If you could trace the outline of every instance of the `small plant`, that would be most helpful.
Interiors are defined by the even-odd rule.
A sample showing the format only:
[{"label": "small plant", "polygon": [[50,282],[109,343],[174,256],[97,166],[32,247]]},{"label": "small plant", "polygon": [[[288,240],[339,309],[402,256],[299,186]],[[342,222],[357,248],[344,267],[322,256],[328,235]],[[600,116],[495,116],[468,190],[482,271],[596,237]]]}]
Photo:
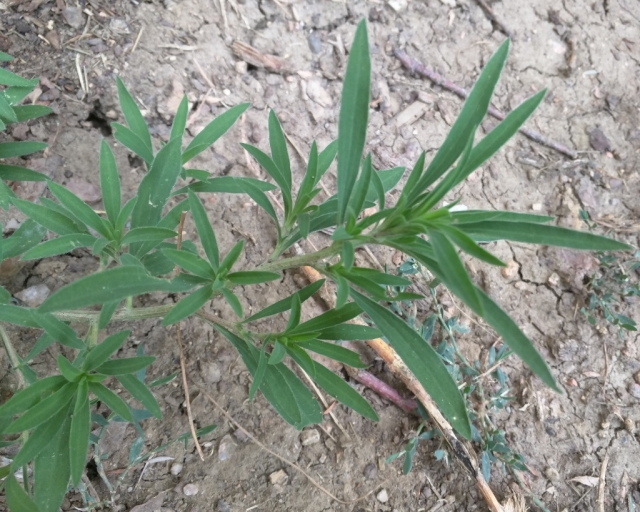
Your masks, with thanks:
[{"label": "small plant", "polygon": [[[399,183],[405,169],[374,170],[370,154],[363,157],[370,97],[370,56],[365,22],[361,22],[355,34],[344,81],[337,140],[321,149],[313,142],[302,182],[296,191],[284,134],[275,112],[268,113],[270,155],[249,144],[242,144],[276,183],[241,177],[211,177],[207,172],[187,167],[191,159],[214,144],[250,106],[246,103],[232,108],[217,117],[185,147],[183,140],[189,106],[185,97],[176,112],[169,141],[156,151],[144,118],[124,84],[118,79],[118,95],[127,126],[113,123],[115,139],[144,160],[147,171],[132,199],[122,205],[119,173],[110,147],[104,140],[100,149],[100,178],[105,212],[102,216],[61,185],[47,181],[54,199],[35,204],[12,196],[10,200],[48,239],[19,247],[23,260],[52,257],[86,246],[100,262],[100,269],[55,291],[40,307],[31,309],[7,303],[0,304],[0,321],[43,331],[41,337],[28,355],[14,363],[29,384],[0,407],[0,431],[5,442],[20,442],[20,448],[11,465],[2,469],[9,509],[56,512],[69,486],[80,488],[88,451],[95,450],[92,407],[98,400],[112,411],[112,417],[136,424],[149,414],[161,419],[161,409],[139,373],[153,362],[153,356],[112,357],[126,342],[129,330],[113,332],[110,322],[156,317],[168,326],[193,316],[211,324],[236,348],[254,379],[248,394],[252,400],[259,390],[286,422],[299,429],[322,420],[322,408],[288,364],[294,364],[305,371],[325,392],[368,419],[378,419],[373,407],[346,382],[310,357],[312,351],[356,368],[364,366],[357,354],[333,342],[340,340],[362,340],[384,336],[429,393],[456,431],[469,440],[474,436],[467,403],[452,374],[456,364],[460,371],[475,367],[446,357],[450,346],[437,350],[386,305],[421,297],[404,289],[412,284],[407,278],[354,266],[354,250],[365,245],[382,245],[402,251],[435,275],[434,287],[441,283],[497,331],[507,345],[552,389],[559,389],[542,357],[514,322],[467,274],[457,249],[487,263],[502,266],[502,262],[477,243],[502,239],[598,251],[627,250],[628,245],[597,235],[551,226],[552,217],[503,211],[455,211],[450,204],[438,207],[447,194],[496,152],[515,134],[544,98],[545,90],[522,103],[482,140],[474,144],[475,131],[483,119],[508,54],[509,42],[503,43],[488,62],[443,145],[425,169],[426,153],[420,155],[395,205],[387,205],[385,194]],[[213,226],[199,196],[214,193],[247,193],[272,219],[278,236],[270,259],[250,270],[234,268],[244,248],[243,240],[221,254]],[[246,318],[237,294],[237,287],[277,281],[283,270],[311,265],[337,284],[337,307],[317,317],[301,323],[301,306],[323,285],[320,280]],[[56,341],[76,353],[73,358],[57,357],[59,374],[39,377],[28,365],[33,358]],[[313,232],[334,227],[331,244],[314,253],[283,258],[286,250]],[[176,305],[133,307],[133,297],[152,292],[185,294]],[[337,194],[318,203],[319,181],[337,157]],[[287,327],[277,332],[259,332],[251,328],[252,321],[289,311]],[[202,309],[215,295],[224,297],[238,318],[226,321]],[[182,241],[176,231],[184,212],[191,213],[200,242]],[[112,389],[117,381],[146,411],[143,416]],[[486,428],[487,453],[499,453],[500,434]],[[266,192],[279,192],[285,210],[280,216]],[[27,477],[21,486],[13,475],[21,470],[26,478],[31,462],[35,476],[32,488]],[[364,312],[375,327],[347,323]],[[183,198],[175,207],[165,208],[173,195]],[[189,180],[190,184],[176,190],[177,178]],[[375,214],[363,217],[363,210],[376,206]],[[449,335],[457,328],[446,323]],[[98,344],[101,331],[109,335]]]}]

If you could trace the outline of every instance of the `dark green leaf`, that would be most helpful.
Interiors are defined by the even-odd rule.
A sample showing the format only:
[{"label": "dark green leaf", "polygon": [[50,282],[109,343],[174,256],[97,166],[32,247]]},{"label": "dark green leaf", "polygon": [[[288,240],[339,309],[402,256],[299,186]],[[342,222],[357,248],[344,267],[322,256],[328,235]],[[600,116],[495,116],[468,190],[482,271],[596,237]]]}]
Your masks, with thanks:
[{"label": "dark green leaf", "polygon": [[168,281],[149,276],[143,268],[127,266],[108,269],[79,279],[53,293],[39,308],[40,311],[45,312],[83,308],[93,305],[109,302],[156,291],[176,291],[174,286]]},{"label": "dark green leaf", "polygon": [[226,301],[227,301],[234,312],[241,319],[243,315],[243,309],[241,304],[237,296],[233,292],[226,288],[222,288],[221,291]]},{"label": "dark green leaf", "polygon": [[341,324],[358,316],[362,311],[361,307],[355,303],[350,303],[340,308],[333,309],[301,324],[288,334],[297,334],[309,332],[316,332],[327,329],[335,325]]},{"label": "dark green leaf", "polygon": [[135,266],[141,268],[146,268],[144,266],[139,259],[132,255],[127,253],[125,253],[120,256],[120,263],[124,266]]},{"label": "dark green leaf", "polygon": [[289,354],[304,371],[311,375],[314,381],[327,393],[348,407],[365,417],[377,422],[379,418],[369,403],[342,379],[325,367],[310,359],[306,359],[301,355],[306,353],[300,348],[294,345],[286,348]]},{"label": "dark green leaf", "polygon": [[370,98],[370,82],[371,68],[366,23],[363,19],[359,24],[352,44],[345,75],[339,118],[338,135],[338,210],[337,223],[341,224],[344,220],[351,195],[359,169],[365,142]]},{"label": "dark green leaf", "polygon": [[88,382],[82,381],[79,386],[71,424],[70,437],[70,463],[71,479],[74,487],[78,488],[79,483],[85,468],[86,459],[89,442],[89,437],[91,425],[90,416],[90,411],[88,395]]},{"label": "dark green leaf", "polygon": [[132,229],[125,234],[121,241],[122,245],[127,245],[138,242],[153,241],[162,241],[167,239],[176,237],[177,233],[171,229],[156,227],[139,227]]},{"label": "dark green leaf", "polygon": [[23,488],[17,481],[13,474],[9,474],[6,479],[6,499],[7,505],[12,512],[39,512],[39,509]]},{"label": "dark green leaf", "polygon": [[189,106],[186,94],[182,99],[180,103],[176,112],[172,125],[170,136],[170,140],[171,140],[177,137],[182,139],[185,131],[187,121],[187,117],[189,110]]},{"label": "dark green leaf", "polygon": [[341,253],[341,262],[345,270],[348,272],[353,266],[355,258],[355,254],[353,244],[347,240],[343,242]]},{"label": "dark green leaf", "polygon": [[466,438],[471,440],[471,428],[464,401],[454,381],[438,355],[429,344],[422,339],[417,332],[388,310],[362,295],[352,290],[352,296],[358,304],[373,320],[403,361],[434,400],[443,414],[449,421],[455,430]]},{"label": "dark green leaf", "polygon": [[351,324],[340,324],[323,330],[318,334],[317,338],[327,340],[367,340],[381,337],[380,330],[367,326]]},{"label": "dark green leaf", "polygon": [[167,376],[157,379],[149,383],[149,387],[156,387],[164,385],[172,381],[176,378],[179,373],[177,371]]},{"label": "dark green leaf", "polygon": [[31,309],[21,307],[8,304],[0,304],[0,321],[22,326],[27,327],[40,328],[39,324],[33,317],[31,313]]},{"label": "dark green leaf", "polygon": [[215,273],[209,262],[190,252],[183,250],[170,249],[168,248],[162,250],[163,254],[178,266],[191,273],[205,279],[213,280],[215,277]]},{"label": "dark green leaf", "polygon": [[0,417],[10,417],[23,412],[29,409],[40,401],[40,397],[45,393],[50,392],[55,392],[67,383],[66,379],[61,376],[51,376],[39,380],[14,395],[0,407]]},{"label": "dark green leaf", "polygon": [[152,143],[150,133],[147,124],[138,107],[135,101],[125,86],[121,79],[117,76],[117,86],[120,105],[127,123],[129,127],[145,145],[150,152],[152,151]]},{"label": "dark green leaf", "polygon": [[210,285],[202,287],[189,295],[176,304],[163,320],[162,325],[166,326],[171,325],[195,313],[209,301],[214,294]]},{"label": "dark green leaf", "polygon": [[335,307],[339,308],[343,307],[346,303],[349,295],[349,285],[347,280],[339,274],[335,276],[335,280],[337,288],[336,295],[336,303]]},{"label": "dark green leaf", "polygon": [[33,119],[39,118],[47,115],[53,112],[52,108],[42,105],[17,105],[12,106],[17,118],[17,122],[22,122]]},{"label": "dark green leaf", "polygon": [[317,182],[318,166],[318,154],[316,142],[313,141],[310,149],[310,153],[306,171],[299,189],[297,197],[296,206],[297,207],[302,198],[310,194]]},{"label": "dark green leaf", "polygon": [[494,210],[490,211],[480,210],[466,210],[468,211],[451,212],[450,217],[455,225],[481,222],[491,220],[511,222],[521,222],[543,224],[553,221],[554,217],[539,215],[506,211]]},{"label": "dark green leaf", "polygon": [[263,271],[241,271],[228,274],[227,276],[227,280],[234,285],[252,285],[281,279],[281,275],[279,273]]},{"label": "dark green leaf", "polygon": [[413,190],[409,191],[409,200],[413,202],[426,188],[431,185],[449,169],[462,153],[467,143],[486,114],[495,87],[498,81],[509,51],[509,40],[507,39],[497,50],[486,65],[464,104],[463,108],[438,152]]},{"label": "dark green leaf", "polygon": [[156,357],[148,356],[125,358],[109,360],[104,363],[95,369],[96,372],[106,375],[121,375],[134,373],[148,366],[154,362],[155,358]]},{"label": "dark green leaf", "polygon": [[[40,205],[19,199],[15,198],[11,201],[16,207],[31,219],[49,230],[59,235],[64,235],[75,234],[82,232],[74,222],[66,216],[48,207]],[[86,234],[86,229],[83,230]]]},{"label": "dark green leaf", "polygon": [[299,228],[300,236],[304,239],[308,238],[310,227],[310,217],[308,213],[301,213],[297,215],[298,230]]},{"label": "dark green leaf", "polygon": [[406,278],[382,272],[372,269],[360,267],[353,267],[349,273],[363,277],[364,277],[380,285],[387,286],[409,286],[413,283]]},{"label": "dark green leaf", "polygon": [[270,110],[268,123],[269,129],[269,138],[272,157],[274,162],[279,169],[284,179],[288,185],[288,189],[291,190],[291,173],[290,162],[287,149],[285,136],[279,121],[273,110]]},{"label": "dark green leaf", "polygon": [[301,311],[301,301],[299,296],[297,293],[293,295],[291,303],[291,310],[290,315],[287,326],[284,332],[289,332],[299,325],[300,321]]},{"label": "dark green leaf", "polygon": [[21,260],[27,260],[40,259],[68,253],[75,249],[83,247],[90,247],[96,242],[96,238],[92,235],[80,233],[65,235],[44,242],[29,250],[22,256]]},{"label": "dark green leaf", "polygon": [[[31,81],[23,78],[3,68],[0,68],[0,85],[23,87],[29,87],[33,84]],[[1,59],[6,61],[6,58]]]},{"label": "dark green leaf", "polygon": [[162,419],[162,414],[159,406],[155,398],[144,383],[132,375],[119,375],[117,378],[126,390],[136,399],[154,416],[159,419]]},{"label": "dark green leaf", "polygon": [[253,380],[250,387],[249,396],[249,401],[253,402],[255,395],[259,388],[264,378],[267,362],[266,351],[267,343],[268,339],[265,339],[261,348],[257,368]]},{"label": "dark green leaf", "polygon": [[92,254],[95,256],[100,256],[106,248],[112,244],[111,240],[101,237],[95,240],[92,246]]},{"label": "dark green leaf", "polygon": [[338,142],[339,141],[335,140],[330,143],[327,146],[318,156],[318,167],[313,186],[315,187],[319,182],[322,177],[330,167],[334,160],[338,151]]},{"label": "dark green leaf", "polygon": [[421,177],[424,170],[425,161],[426,157],[426,153],[424,150],[420,155],[413,168],[402,191],[402,197],[406,197],[408,200],[408,194],[412,191],[419,181]]},{"label": "dark green leaf", "polygon": [[219,264],[219,250],[214,231],[205,209],[200,201],[190,189],[188,199],[190,208],[196,227],[200,239],[208,259],[214,271],[218,272]]},{"label": "dark green leaf", "polygon": [[438,229],[442,231],[450,240],[461,249],[472,256],[480,260],[495,266],[506,266],[503,262],[492,254],[481,247],[467,235],[462,231],[452,226],[446,225],[439,225]]},{"label": "dark green leaf", "polygon": [[441,278],[446,286],[456,295],[464,301],[473,311],[482,316],[483,312],[482,306],[474,285],[457,253],[456,249],[446,236],[435,230],[428,230],[429,240],[432,246],[442,274]]},{"label": "dark green leaf", "polygon": [[46,175],[36,171],[18,166],[0,164],[0,179],[12,181],[46,181]]},{"label": "dark green leaf", "polygon": [[329,343],[315,339],[313,339],[297,343],[298,346],[343,363],[354,368],[364,368],[368,366],[362,362],[358,353],[332,343]]},{"label": "dark green leaf", "polygon": [[46,233],[47,229],[31,219],[26,219],[20,226],[9,238],[2,240],[2,259],[5,259],[17,256],[27,251],[37,245],[42,239]]},{"label": "dark green leaf", "polygon": [[111,409],[114,413],[118,415],[126,421],[133,422],[133,417],[129,406],[117,395],[100,383],[93,382],[89,382],[89,390],[101,401]]},{"label": "dark green leaf", "polygon": [[287,352],[284,345],[278,341],[276,341],[273,348],[267,364],[274,365],[280,364],[283,360]]},{"label": "dark green leaf", "polygon": [[241,143],[241,146],[251,154],[279,186],[282,192],[285,214],[286,217],[291,210],[292,203],[291,190],[291,186],[278,167],[272,159],[265,153],[258,148],[249,144]]},{"label": "dark green leaf", "polygon": [[115,139],[138,156],[143,159],[147,166],[151,166],[154,159],[153,152],[137,134],[132,130],[121,124],[115,122],[111,124],[113,130],[113,134]]},{"label": "dark green leaf", "polygon": [[9,103],[5,98],[4,95],[0,95],[0,117],[4,118],[8,123],[17,123],[18,121],[16,114]]},{"label": "dark green leaf", "polygon": [[217,140],[228,131],[237,120],[247,109],[251,105],[248,103],[244,103],[231,108],[217,117],[206,126],[192,141],[187,147],[182,155],[182,164],[186,163],[198,154],[210,147]]},{"label": "dark green leaf", "polygon": [[61,354],[57,358],[57,363],[61,373],[69,382],[74,382],[78,381],[82,374],[81,370],[76,367],[66,358]]},{"label": "dark green leaf", "polygon": [[137,202],[138,197],[134,196],[126,203],[118,215],[114,226],[116,231],[121,233],[124,229],[127,222],[128,221]]},{"label": "dark green leaf", "polygon": [[273,304],[244,320],[244,322],[248,322],[253,321],[280,313],[291,309],[294,295],[298,295],[301,303],[308,299],[320,289],[326,280],[322,279],[305,287],[294,294]]},{"label": "dark green leaf", "polygon": [[42,313],[38,310],[32,310],[32,312],[34,319],[50,336],[63,345],[76,349],[82,350],[86,348],[86,346],[82,340],[78,337],[76,333],[69,325],[50,314],[46,313]]},{"label": "dark green leaf", "polygon": [[82,366],[83,371],[92,371],[110,358],[124,343],[131,331],[125,330],[112,335],[106,338],[99,344],[91,349],[86,357]]},{"label": "dark green leaf", "polygon": [[71,401],[78,387],[77,384],[69,382],[53,394],[43,399],[10,424],[6,429],[4,433],[17,433],[34,428],[51,418],[57,412]]},{"label": "dark green leaf", "polygon": [[115,158],[111,149],[103,139],[101,143],[99,164],[100,170],[100,180],[104,206],[107,216],[111,223],[115,226],[121,206],[121,193],[119,176]]},{"label": "dark green leaf", "polygon": [[28,155],[42,150],[46,148],[47,144],[39,142],[29,141],[19,141],[17,142],[8,142],[0,143],[0,159],[6,159]]},{"label": "dark green leaf", "polygon": [[504,239],[519,242],[565,247],[573,249],[606,251],[611,250],[630,250],[630,245],[602,236],[555,226],[521,222],[509,222],[493,220],[460,225],[458,227],[469,235],[473,235],[474,238],[487,241]]},{"label": "dark green leaf", "polygon": [[121,301],[116,300],[111,302],[104,303],[100,311],[100,314],[98,322],[98,329],[101,330],[105,328],[109,323],[111,319],[116,311]]},{"label": "dark green leaf", "polygon": [[380,172],[374,172],[371,177],[371,184],[376,194],[379,211],[384,210],[385,206],[385,194],[384,185],[380,176]]},{"label": "dark green leaf", "polygon": [[370,186],[373,170],[371,160],[371,154],[369,153],[366,157],[362,165],[362,170],[359,178],[356,182],[353,191],[352,196],[349,201],[348,210],[353,214],[354,218],[357,218],[364,207],[365,198]]},{"label": "dark green leaf", "polygon": [[217,193],[246,193],[243,187],[247,184],[251,184],[260,191],[265,192],[278,189],[277,187],[264,181],[253,178],[225,176],[211,178],[206,181],[199,181],[176,191],[172,194],[174,195],[187,193],[189,189],[196,193],[206,192]]},{"label": "dark green leaf", "polygon": [[244,240],[241,240],[234,245],[234,246],[228,253],[220,264],[220,272],[223,273],[229,272],[239,257],[244,247]]},{"label": "dark green leaf", "polygon": [[47,448],[38,455],[34,462],[34,499],[40,512],[58,512],[66,493],[70,477],[69,440],[71,419],[67,418]]}]

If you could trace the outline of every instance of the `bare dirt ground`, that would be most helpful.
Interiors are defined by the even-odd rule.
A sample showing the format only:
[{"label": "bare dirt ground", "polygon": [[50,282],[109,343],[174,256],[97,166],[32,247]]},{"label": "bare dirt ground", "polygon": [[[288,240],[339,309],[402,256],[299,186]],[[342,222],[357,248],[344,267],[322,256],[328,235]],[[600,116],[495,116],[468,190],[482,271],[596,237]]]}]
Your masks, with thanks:
[{"label": "bare dirt ground", "polygon": [[[127,199],[142,176],[142,165],[115,143],[107,123],[120,119],[114,76],[122,78],[143,108],[157,143],[166,140],[179,97],[185,92],[193,105],[188,131],[191,136],[228,106],[247,101],[253,104],[243,120],[196,163],[214,175],[254,176],[238,141],[267,147],[267,108],[275,109],[292,140],[306,154],[313,138],[322,146],[334,139],[346,54],[358,20],[368,18],[373,68],[369,145],[379,168],[412,164],[422,148],[434,155],[462,104],[453,94],[405,71],[392,52],[398,47],[468,89],[488,58],[505,36],[474,0],[405,0],[381,1],[245,0],[132,0],[0,1],[0,49],[18,57],[10,68],[28,77],[41,76],[39,103],[51,105],[56,114],[12,131],[13,138],[48,141],[48,151],[23,163],[74,189],[99,208],[98,149],[102,136],[115,148]],[[615,236],[638,246],[640,135],[640,4],[633,0],[511,0],[490,5],[516,38],[493,104],[506,111],[544,86],[550,93],[527,125],[579,152],[573,161],[520,135],[460,188],[463,203],[471,207],[532,211],[558,216],[560,225],[584,228],[578,210],[586,210]],[[151,502],[137,511],[346,511],[487,510],[472,483],[455,465],[447,466],[433,458],[439,442],[421,443],[412,474],[402,477],[400,462],[383,463],[389,455],[400,450],[418,422],[368,390],[363,391],[381,417],[378,425],[338,406],[334,410],[348,437],[326,416],[317,443],[302,447],[300,433],[285,424],[262,397],[248,404],[249,374],[229,343],[194,319],[184,326],[188,372],[194,382],[202,382],[232,416],[269,448],[302,467],[331,492],[348,502],[376,490],[355,504],[336,503],[295,470],[256,447],[193,387],[193,412],[198,427],[216,423],[218,428],[203,438],[208,455],[202,463],[191,445],[176,444],[161,453],[184,465],[179,475],[170,474],[171,461],[133,469],[114,493],[118,511]],[[514,317],[549,362],[565,395],[554,394],[511,357],[505,367],[516,399],[496,421],[535,473],[522,476],[550,511],[630,511],[631,498],[640,505],[640,387],[639,337],[632,332],[623,339],[603,321],[594,329],[577,311],[584,302],[583,277],[596,271],[592,259],[567,252],[497,242],[489,247],[497,256],[517,263],[518,271],[507,275],[474,263],[473,277]],[[245,196],[215,195],[208,202],[221,248],[226,251],[240,237],[247,239],[245,269],[260,263],[272,248],[275,232],[267,217]],[[12,293],[43,282],[52,290],[98,266],[89,252],[77,251],[70,255],[11,269],[2,278]],[[177,380],[156,390],[165,420],[146,420],[145,450],[152,450],[189,430],[181,387]],[[133,339],[158,359],[149,372],[154,379],[180,369],[174,332],[149,319],[133,325]],[[129,446],[137,435],[132,427],[113,430],[103,444],[107,476],[115,483],[128,463]],[[247,312],[254,311],[299,288],[299,276],[288,272],[281,284],[247,288],[242,299]],[[471,331],[459,340],[469,354],[484,354],[496,336],[481,325],[466,319]],[[231,47],[237,40],[278,58],[279,69],[265,69],[237,58]],[[599,477],[604,457],[608,458],[603,509],[596,506],[598,488],[569,480],[578,476]],[[508,498],[513,480],[494,470],[491,484],[500,498]],[[32,201],[47,193],[41,184],[18,184],[15,193]],[[58,352],[50,349],[37,359],[33,369],[44,375]],[[396,115],[411,105],[423,115],[401,126]],[[27,352],[37,337],[24,331],[16,342],[21,355]],[[402,386],[376,361],[371,370],[396,387]],[[89,475],[100,497],[109,499],[109,492],[96,473]],[[630,302],[620,309],[640,322],[638,305]],[[82,507],[80,495],[70,494],[62,508]],[[225,318],[234,314],[220,301],[211,308]],[[336,191],[333,170],[324,178],[327,189]],[[3,224],[22,217],[13,210],[3,215]],[[424,319],[431,304],[419,303],[418,319]],[[275,485],[269,476],[281,470],[286,474]],[[195,484],[198,493],[184,492],[186,484]],[[133,355],[137,347],[131,344],[122,355]],[[327,242],[319,235],[311,240],[319,246]],[[391,254],[375,252],[384,263]],[[453,315],[460,313],[442,296]],[[2,373],[10,367],[3,353]],[[376,497],[383,488],[389,498]]]}]

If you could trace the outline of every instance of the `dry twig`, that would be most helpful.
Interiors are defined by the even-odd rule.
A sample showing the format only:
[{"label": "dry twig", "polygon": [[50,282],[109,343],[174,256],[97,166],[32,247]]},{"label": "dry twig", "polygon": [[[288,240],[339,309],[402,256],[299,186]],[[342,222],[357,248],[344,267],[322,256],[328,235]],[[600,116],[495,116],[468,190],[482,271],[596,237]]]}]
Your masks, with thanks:
[{"label": "dry twig", "polygon": [[492,9],[485,0],[475,0],[481,8],[489,19],[491,21],[496,24],[505,35],[513,40],[514,39],[514,35],[512,31],[496,16]]},{"label": "dry twig", "polygon": [[598,493],[597,500],[598,512],[605,512],[605,498],[606,478],[606,474],[609,457],[609,449],[607,448],[603,459],[601,465],[599,478],[598,483]]}]

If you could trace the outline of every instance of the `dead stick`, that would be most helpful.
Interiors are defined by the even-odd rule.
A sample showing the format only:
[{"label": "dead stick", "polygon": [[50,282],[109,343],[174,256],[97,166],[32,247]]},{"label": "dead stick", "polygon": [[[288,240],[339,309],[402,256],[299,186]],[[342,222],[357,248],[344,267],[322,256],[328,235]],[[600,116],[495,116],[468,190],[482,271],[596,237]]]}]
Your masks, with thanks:
[{"label": "dead stick", "polygon": [[[479,490],[483,496],[491,512],[504,512],[502,507],[487,483],[477,463],[477,458],[473,452],[471,447],[464,444],[458,439],[450,424],[444,417],[433,400],[395,351],[395,350],[380,338],[366,341],[368,345],[384,360],[391,371],[397,375],[422,404],[429,415],[449,445],[455,458],[470,476],[474,479]],[[314,282],[322,278],[321,274],[314,268],[306,266],[301,268],[310,281]],[[357,317],[353,322],[363,325],[368,325]]]},{"label": "dead stick", "polygon": [[[434,71],[426,67],[415,59],[409,56],[402,50],[395,49],[394,54],[408,70],[427,78],[436,84],[452,92],[465,99],[469,96],[469,91],[453,83]],[[538,132],[527,128],[521,128],[519,131],[524,135],[534,141],[557,151],[567,156],[572,159],[579,157],[577,152],[561,144],[551,140],[545,137]],[[500,120],[506,118],[505,114],[490,105],[488,113],[492,116]]]},{"label": "dead stick", "polygon": [[496,16],[491,7],[487,4],[485,0],[475,0],[481,8],[489,19],[491,21],[495,23],[505,35],[512,39],[515,39],[512,31]]},{"label": "dead stick", "polygon": [[598,512],[605,512],[605,497],[606,477],[606,473],[608,464],[609,456],[609,450],[607,447],[601,466],[598,484],[598,494],[597,498]]}]

